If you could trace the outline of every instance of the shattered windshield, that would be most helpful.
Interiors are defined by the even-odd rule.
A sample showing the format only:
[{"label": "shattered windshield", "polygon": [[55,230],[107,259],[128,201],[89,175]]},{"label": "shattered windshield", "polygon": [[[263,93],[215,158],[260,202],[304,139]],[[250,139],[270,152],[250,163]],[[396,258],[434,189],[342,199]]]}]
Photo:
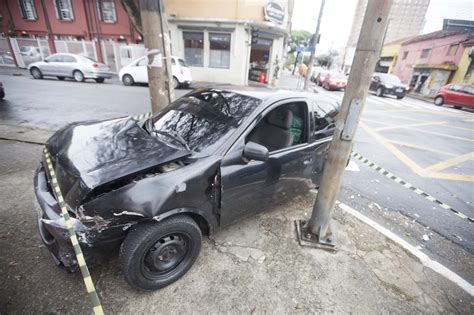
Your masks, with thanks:
[{"label": "shattered windshield", "polygon": [[217,147],[222,144],[249,115],[260,104],[261,100],[232,92],[215,90],[205,90],[191,93],[177,100],[164,110],[151,118],[151,128],[150,132],[165,142],[174,144],[195,152],[200,152],[207,147]]}]

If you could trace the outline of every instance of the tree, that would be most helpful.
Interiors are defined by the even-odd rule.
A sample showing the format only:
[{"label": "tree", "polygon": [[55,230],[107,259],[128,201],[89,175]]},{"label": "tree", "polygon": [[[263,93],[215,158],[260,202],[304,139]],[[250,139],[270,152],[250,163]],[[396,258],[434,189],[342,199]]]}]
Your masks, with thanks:
[{"label": "tree", "polygon": [[331,67],[333,60],[333,58],[331,54],[322,54],[318,56],[317,55],[316,60],[319,66],[329,68]]},{"label": "tree", "polygon": [[303,30],[295,30],[290,33],[289,49],[290,47],[289,53],[293,53],[295,52],[297,47],[302,46],[307,47],[309,46],[312,34],[310,32]]},{"label": "tree", "polygon": [[129,17],[135,29],[139,34],[143,36],[143,29],[141,19],[140,10],[135,1],[133,0],[121,0],[122,5],[128,14]]}]

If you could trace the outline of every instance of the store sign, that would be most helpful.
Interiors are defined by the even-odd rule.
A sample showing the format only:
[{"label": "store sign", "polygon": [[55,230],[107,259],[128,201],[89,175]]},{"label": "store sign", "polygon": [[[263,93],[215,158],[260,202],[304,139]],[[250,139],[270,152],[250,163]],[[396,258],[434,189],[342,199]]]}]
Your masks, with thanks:
[{"label": "store sign", "polygon": [[265,2],[264,11],[265,20],[273,22],[277,24],[282,24],[284,20],[286,15],[285,8],[280,4],[276,2],[270,1]]}]

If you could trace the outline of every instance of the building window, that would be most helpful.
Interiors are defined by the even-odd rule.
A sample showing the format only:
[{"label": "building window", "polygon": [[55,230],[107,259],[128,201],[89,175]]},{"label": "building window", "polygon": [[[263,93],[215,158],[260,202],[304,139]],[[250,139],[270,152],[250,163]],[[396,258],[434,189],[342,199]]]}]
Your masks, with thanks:
[{"label": "building window", "polygon": [[191,66],[195,66],[202,67],[203,65],[203,41],[204,37],[202,32],[183,32],[184,47],[185,59],[187,63]]},{"label": "building window", "polygon": [[59,20],[72,20],[74,19],[72,6],[70,0],[55,0],[55,3],[56,15]]},{"label": "building window", "polygon": [[427,58],[429,56],[431,49],[427,48],[428,49],[424,49],[422,50],[420,58]]},{"label": "building window", "polygon": [[406,59],[408,55],[408,51],[406,51],[403,53],[402,60],[405,60]]},{"label": "building window", "polygon": [[36,10],[35,9],[34,0],[19,0],[19,6],[22,18],[28,20],[36,20],[37,18]]},{"label": "building window", "polygon": [[230,64],[230,50],[231,34],[215,33],[209,33],[210,52],[209,59],[209,67],[218,68],[229,68]]},{"label": "building window", "polygon": [[112,1],[98,1],[96,2],[97,6],[98,14],[101,21],[108,23],[113,23],[117,21],[115,6],[115,3]]},{"label": "building window", "polygon": [[457,44],[453,45],[450,45],[449,49],[448,50],[448,54],[446,55],[451,56],[455,56],[457,52],[458,48],[459,45]]}]

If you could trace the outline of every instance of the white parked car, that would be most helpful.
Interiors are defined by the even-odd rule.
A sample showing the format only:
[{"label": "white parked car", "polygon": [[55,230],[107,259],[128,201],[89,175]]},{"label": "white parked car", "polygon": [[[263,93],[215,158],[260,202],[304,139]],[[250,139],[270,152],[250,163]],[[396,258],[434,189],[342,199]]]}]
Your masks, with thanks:
[{"label": "white parked car", "polygon": [[56,77],[60,80],[64,80],[66,78],[72,78],[78,82],[82,82],[86,79],[93,79],[98,83],[103,83],[105,79],[109,79],[113,76],[108,66],[93,59],[84,56],[66,53],[57,53],[49,56],[43,61],[32,63],[27,67],[34,79],[41,79],[45,76],[51,76]]},{"label": "white parked car", "polygon": [[[135,60],[128,65],[122,68],[119,72],[119,78],[123,83],[124,85],[129,86],[135,83],[148,83],[148,78],[147,67],[148,61],[147,57],[142,57]],[[190,69],[183,59],[173,56],[171,58],[172,67],[173,83],[174,88],[178,88],[182,86],[189,86],[192,82],[192,78]]]}]

